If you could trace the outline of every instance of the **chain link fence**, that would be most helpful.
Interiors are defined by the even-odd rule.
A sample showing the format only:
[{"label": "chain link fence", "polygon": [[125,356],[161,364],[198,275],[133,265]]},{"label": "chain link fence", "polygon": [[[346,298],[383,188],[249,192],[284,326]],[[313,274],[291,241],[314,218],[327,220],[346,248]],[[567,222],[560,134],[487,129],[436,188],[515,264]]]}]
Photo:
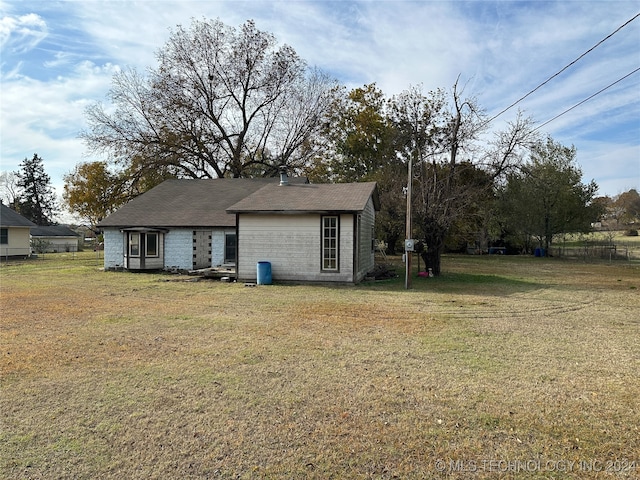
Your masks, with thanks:
[{"label": "chain link fence", "polygon": [[550,248],[550,254],[555,257],[588,260],[598,260],[617,261],[636,262],[640,261],[640,242],[613,242],[585,241],[577,245],[573,242],[569,245],[556,245]]}]

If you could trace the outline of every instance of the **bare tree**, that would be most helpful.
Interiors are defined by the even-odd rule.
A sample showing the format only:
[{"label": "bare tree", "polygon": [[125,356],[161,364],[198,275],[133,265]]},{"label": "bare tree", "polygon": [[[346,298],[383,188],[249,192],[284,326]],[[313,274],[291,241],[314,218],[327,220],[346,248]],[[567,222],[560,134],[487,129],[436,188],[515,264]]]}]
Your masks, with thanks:
[{"label": "bare tree", "polygon": [[531,149],[539,142],[540,138],[534,127],[534,123],[533,119],[529,117],[525,117],[523,111],[518,111],[515,120],[508,122],[506,129],[495,133],[491,142],[485,152],[482,166],[498,181],[503,180],[505,176],[521,166]]},{"label": "bare tree", "polygon": [[177,27],[163,48],[157,53],[158,65],[145,76],[133,69],[125,70],[115,75],[109,95],[112,107],[94,104],[85,111],[90,129],[80,134],[91,151],[106,153],[127,169],[133,158],[141,170],[158,168],[173,175],[194,178],[211,177],[273,175],[282,164],[299,170],[314,156],[323,119],[331,103],[336,83],[320,70],[312,69],[288,45],[278,46],[273,35],[257,29],[253,21],[248,21],[238,29],[226,26],[221,21],[194,20],[189,28]]},{"label": "bare tree", "polygon": [[0,174],[0,201],[6,205],[14,208],[19,198],[18,176],[16,172],[2,171]]}]

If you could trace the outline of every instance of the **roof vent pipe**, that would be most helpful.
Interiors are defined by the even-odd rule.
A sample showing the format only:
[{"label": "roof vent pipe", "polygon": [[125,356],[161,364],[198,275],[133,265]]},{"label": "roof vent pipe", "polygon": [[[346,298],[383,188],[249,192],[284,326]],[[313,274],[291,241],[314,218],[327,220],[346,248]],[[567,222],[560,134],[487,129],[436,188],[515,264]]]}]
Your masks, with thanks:
[{"label": "roof vent pipe", "polygon": [[289,184],[288,179],[286,166],[283,165],[279,167],[280,177],[280,186],[285,186]]}]

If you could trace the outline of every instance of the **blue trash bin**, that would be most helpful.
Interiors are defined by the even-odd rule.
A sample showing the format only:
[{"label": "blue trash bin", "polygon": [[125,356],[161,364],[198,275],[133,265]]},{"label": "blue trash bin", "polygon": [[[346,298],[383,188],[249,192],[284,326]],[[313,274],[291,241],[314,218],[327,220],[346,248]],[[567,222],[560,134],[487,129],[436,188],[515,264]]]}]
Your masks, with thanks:
[{"label": "blue trash bin", "polygon": [[257,263],[257,285],[271,285],[272,283],[271,262],[261,261]]}]

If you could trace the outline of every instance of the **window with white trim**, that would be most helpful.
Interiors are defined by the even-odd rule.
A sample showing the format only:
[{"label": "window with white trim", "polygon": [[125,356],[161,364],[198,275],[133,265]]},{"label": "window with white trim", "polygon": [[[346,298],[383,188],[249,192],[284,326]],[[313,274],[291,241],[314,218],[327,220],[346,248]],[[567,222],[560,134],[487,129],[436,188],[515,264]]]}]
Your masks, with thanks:
[{"label": "window with white trim", "polygon": [[129,255],[132,257],[140,257],[140,233],[129,233]]},{"label": "window with white trim", "polygon": [[9,243],[8,240],[8,228],[1,228],[0,231],[0,244],[1,244],[5,245]]},{"label": "window with white trim", "polygon": [[337,271],[339,264],[339,216],[322,216],[322,270]]}]

